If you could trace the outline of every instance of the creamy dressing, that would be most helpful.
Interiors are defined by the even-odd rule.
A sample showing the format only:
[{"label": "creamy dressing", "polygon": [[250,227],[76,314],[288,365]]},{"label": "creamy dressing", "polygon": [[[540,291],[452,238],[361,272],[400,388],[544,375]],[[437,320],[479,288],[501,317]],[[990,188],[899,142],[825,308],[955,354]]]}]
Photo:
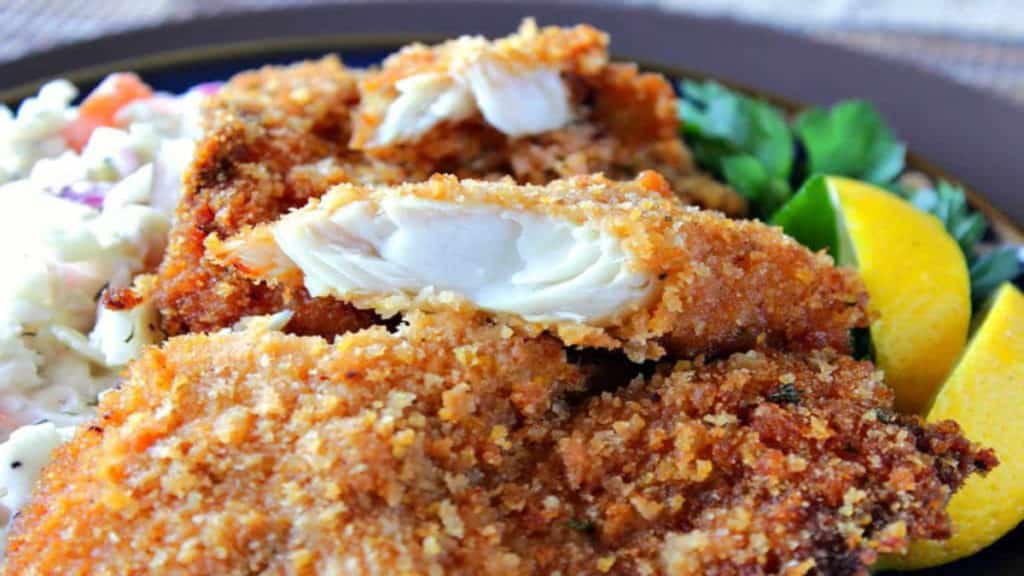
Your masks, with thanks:
[{"label": "creamy dressing", "polygon": [[15,113],[0,106],[0,195],[5,203],[0,215],[0,262],[9,273],[0,276],[0,409],[12,416],[0,426],[0,439],[5,438],[15,424],[46,418],[62,423],[89,418],[96,395],[112,383],[120,369],[146,345],[156,340],[154,311],[149,303],[129,310],[106,310],[100,299],[103,289],[130,287],[136,274],[153,268],[162,256],[183,173],[191,159],[199,128],[199,104],[204,96],[194,90],[182,96],[160,94],[128,104],[117,113],[118,127],[102,126],[95,129],[79,154],[66,146],[60,132],[77,117],[78,110],[69,104],[78,92],[66,80],[45,84],[38,96],[25,100]]},{"label": "creamy dressing", "polygon": [[313,296],[385,295],[389,293],[419,294],[424,291],[453,291],[483,310],[519,315],[530,321],[568,321],[598,323],[644,300],[652,288],[651,278],[630,268],[631,258],[619,239],[591,225],[579,225],[546,215],[485,205],[465,205],[406,197],[388,197],[377,206],[367,201],[352,202],[333,211],[317,210],[293,213],[274,225],[273,236],[280,250],[302,270],[306,287]]}]

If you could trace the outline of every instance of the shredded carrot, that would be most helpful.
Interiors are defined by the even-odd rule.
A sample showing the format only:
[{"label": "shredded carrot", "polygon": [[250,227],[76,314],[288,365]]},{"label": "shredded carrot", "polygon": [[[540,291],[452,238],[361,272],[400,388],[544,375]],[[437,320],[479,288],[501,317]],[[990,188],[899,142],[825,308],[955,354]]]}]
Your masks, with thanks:
[{"label": "shredded carrot", "polygon": [[79,116],[66,126],[61,134],[68,146],[78,151],[82,150],[96,128],[103,126],[116,126],[115,117],[118,111],[130,102],[152,97],[153,90],[134,73],[116,73],[109,76],[87,96],[79,108]]}]

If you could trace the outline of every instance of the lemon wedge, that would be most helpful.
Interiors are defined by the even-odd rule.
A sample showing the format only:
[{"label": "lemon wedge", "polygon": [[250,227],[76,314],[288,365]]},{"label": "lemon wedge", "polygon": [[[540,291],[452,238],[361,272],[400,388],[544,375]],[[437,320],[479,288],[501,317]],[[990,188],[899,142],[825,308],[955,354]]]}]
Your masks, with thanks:
[{"label": "lemon wedge", "polygon": [[884,563],[886,568],[915,569],[935,566],[968,556],[993,543],[1024,520],[1024,416],[1024,295],[1012,285],[1005,283],[994,296],[982,323],[973,336],[963,357],[937,395],[927,417],[928,421],[953,420],[959,423],[968,439],[994,449],[1001,464],[985,477],[971,476],[951,500],[947,509],[953,522],[953,536],[950,540],[913,542],[906,556],[885,558]]},{"label": "lemon wedge", "polygon": [[897,409],[904,412],[922,413],[959,358],[966,341],[971,313],[969,272],[964,257],[957,243],[945,230],[941,222],[890,192],[856,180],[829,176],[813,178],[772,220],[785,231],[813,249],[829,248],[839,264],[856,267],[869,292],[870,331],[876,362],[885,373],[887,382],[895,391]]}]

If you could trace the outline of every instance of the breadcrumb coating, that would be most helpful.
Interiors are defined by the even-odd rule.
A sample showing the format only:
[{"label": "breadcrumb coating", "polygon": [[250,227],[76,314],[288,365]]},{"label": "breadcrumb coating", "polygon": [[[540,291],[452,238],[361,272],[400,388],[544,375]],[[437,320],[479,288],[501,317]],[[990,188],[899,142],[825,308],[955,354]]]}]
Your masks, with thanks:
[{"label": "breadcrumb coating", "polygon": [[203,241],[210,234],[229,235],[249,225],[272,220],[323,192],[328,186],[348,179],[353,168],[344,144],[349,136],[349,113],[359,99],[355,77],[334,56],[286,68],[269,67],[235,76],[206,104],[206,133],[198,145],[193,163],[187,174],[163,262],[160,267],[154,297],[161,314],[163,331],[169,335],[213,330],[231,326],[244,316],[273,313],[288,308],[295,312],[288,329],[299,333],[329,335],[363,327],[373,323],[373,316],[336,301],[310,298],[304,290],[283,291],[251,283],[230,270],[205,261]]},{"label": "breadcrumb coating", "polygon": [[599,546],[594,557],[614,567],[612,573],[693,575],[738,574],[865,574],[879,553],[903,553],[910,539],[948,537],[951,529],[944,508],[951,494],[975,471],[985,472],[997,464],[994,453],[971,445],[952,421],[927,426],[920,418],[893,413],[893,394],[871,364],[821,351],[803,355],[745,352],[710,365],[680,363],[645,382],[639,379],[623,390],[603,393],[576,411],[557,443],[557,460],[562,466],[577,525],[586,526]]},{"label": "breadcrumb coating", "polygon": [[[569,320],[529,320],[520,315],[496,314],[502,321],[533,335],[547,329],[568,345],[625,350],[634,360],[658,358],[667,352],[675,356],[718,355],[760,346],[805,350],[827,347],[847,352],[851,328],[866,326],[866,291],[853,271],[836,268],[827,255],[813,253],[776,229],[757,222],[729,220],[718,214],[682,206],[660,175],[647,171],[628,183],[613,181],[597,174],[555,181],[545,186],[519,185],[509,182],[460,181],[452,176],[435,176],[426,182],[389,187],[340,185],[327,196],[284,218],[290,221],[303,221],[312,214],[318,215],[314,222],[328,221],[335,211],[353,202],[370,201],[378,204],[389,198],[415,198],[466,206],[483,205],[548,215],[574,224],[594,226],[617,238],[631,256],[630,270],[644,274],[653,287],[650,298],[625,307],[615,316],[592,322]],[[215,237],[207,241],[211,256],[248,276],[294,289],[303,285],[303,271],[276,247],[271,225],[245,231],[224,243]],[[475,305],[462,295],[445,292],[408,293],[390,291],[336,294],[338,298],[386,316],[419,308],[429,309],[466,308]]]},{"label": "breadcrumb coating", "polygon": [[[559,396],[582,385],[581,375],[554,339],[525,340],[490,322],[468,323],[438,316],[417,315],[396,334],[378,326],[334,341],[259,331],[181,336],[145,353],[130,369],[124,386],[103,396],[96,420],[56,453],[8,546],[7,574],[244,574],[261,573],[374,574],[425,573],[440,566],[479,566],[502,561],[502,529],[500,511],[487,512],[488,488],[519,469],[506,456],[508,434],[556,409]],[[485,549],[499,553],[491,559],[473,557]],[[467,515],[476,506],[483,515]]]},{"label": "breadcrumb coating", "polygon": [[[669,82],[660,74],[639,72],[635,64],[609,62],[607,34],[588,25],[540,28],[527,19],[515,34],[491,41],[478,37],[460,37],[435,46],[410,45],[386,59],[380,69],[368,73],[360,79],[361,102],[355,114],[352,147],[405,166],[420,166],[424,172],[451,173],[467,179],[506,174],[521,182],[543,184],[556,178],[600,172],[614,179],[631,179],[642,170],[657,170],[666,176],[685,201],[736,215],[745,211],[745,202],[735,192],[698,173],[680,136],[677,98]],[[440,73],[464,65],[482,52],[490,58],[522,69],[545,67],[558,71],[570,90],[574,121],[564,127],[533,135],[510,138],[487,123],[478,113],[456,121],[442,122],[414,141],[383,146],[369,146],[374,134],[399,94],[396,84],[411,77]]]},{"label": "breadcrumb coating", "polygon": [[394,335],[378,327],[341,337],[334,342],[258,331],[178,337],[134,363],[122,388],[103,397],[96,420],[58,451],[31,503],[14,524],[6,574],[175,574],[326,573],[363,574],[804,574],[863,574],[878,552],[901,551],[910,537],[947,537],[946,500],[967,474],[995,465],[992,454],[969,445],[952,422],[929,427],[916,418],[892,415],[892,396],[870,364],[824,352],[801,356],[749,352],[712,365],[680,364],[651,378],[580,401],[582,375],[553,338],[525,339],[492,322],[417,314]]},{"label": "breadcrumb coating", "polygon": [[[456,74],[484,60],[520,73],[536,69],[549,69],[574,80],[598,75],[608,64],[608,35],[588,25],[579,25],[571,28],[547,27],[539,30],[533,20],[525,20],[516,34],[491,41],[481,36],[464,36],[433,46],[413,43],[385,59],[379,70],[372,71],[361,79],[360,88],[362,100],[354,118],[352,148],[371,150],[379,156],[408,159],[424,156],[434,161],[439,157],[457,154],[457,150],[446,148],[438,150],[414,142],[399,146],[375,145],[373,141],[385,118],[387,111],[399,99],[401,82],[413,77],[432,76],[443,82],[452,74]],[[453,127],[458,131],[462,127],[467,136],[484,128],[486,124],[478,110],[469,125]],[[489,135],[501,140],[501,134],[496,130],[488,130]],[[447,124],[457,124],[465,119],[447,120]],[[534,98],[544,96],[534,93]]]},{"label": "breadcrumb coating", "polygon": [[[743,210],[743,202],[734,192],[696,172],[679,137],[675,96],[666,80],[660,75],[639,73],[633,65],[606,64],[590,80],[587,99],[593,103],[592,119],[533,137],[510,139],[484,126],[441,126],[401,155],[383,159],[350,148],[352,117],[373,106],[374,74],[346,69],[335,56],[285,67],[267,67],[235,76],[206,104],[204,133],[186,180],[155,291],[165,333],[171,335],[229,327],[243,316],[272,313],[287,307],[296,313],[288,329],[301,334],[329,335],[366,326],[375,319],[340,303],[311,298],[304,290],[289,292],[258,285],[206,260],[203,242],[211,233],[225,238],[245,227],[274,219],[341,182],[392,184],[424,180],[436,173],[450,173],[466,178],[496,179],[510,175],[520,182],[544,183],[559,177],[603,171],[612,178],[631,178],[644,169],[660,169],[686,201],[736,214]],[[572,30],[544,29],[543,38],[604,38],[603,34],[586,27]],[[577,39],[559,48],[555,43],[548,51],[604,52],[604,39],[592,48],[570,47],[592,41]],[[431,52],[428,48],[408,48],[409,53]],[[379,74],[390,73],[387,63]],[[358,79],[365,79],[361,95]]]}]

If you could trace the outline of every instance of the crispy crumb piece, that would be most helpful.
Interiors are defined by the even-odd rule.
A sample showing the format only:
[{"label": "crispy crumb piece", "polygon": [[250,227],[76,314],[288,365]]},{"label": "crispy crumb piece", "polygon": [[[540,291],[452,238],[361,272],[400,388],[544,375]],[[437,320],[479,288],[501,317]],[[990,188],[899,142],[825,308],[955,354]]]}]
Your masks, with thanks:
[{"label": "crispy crumb piece", "polygon": [[[951,421],[928,427],[918,417],[898,416],[887,422],[863,415],[892,407],[892,391],[876,378],[873,365],[829,352],[817,352],[804,356],[753,352],[698,366],[684,362],[662,369],[648,381],[634,381],[625,389],[591,398],[565,426],[558,444],[558,457],[568,480],[564,499],[584,503],[587,514],[594,515],[594,534],[604,549],[615,551],[615,573],[640,573],[649,560],[664,574],[864,574],[879,552],[900,552],[911,538],[948,537],[950,526],[942,507],[970,471],[983,471],[994,461],[992,452],[969,445]],[[800,404],[773,402],[771,396],[784,380],[804,391]],[[625,437],[614,430],[614,424],[630,418],[645,424]],[[818,370],[824,362],[832,366],[827,375]]]}]

